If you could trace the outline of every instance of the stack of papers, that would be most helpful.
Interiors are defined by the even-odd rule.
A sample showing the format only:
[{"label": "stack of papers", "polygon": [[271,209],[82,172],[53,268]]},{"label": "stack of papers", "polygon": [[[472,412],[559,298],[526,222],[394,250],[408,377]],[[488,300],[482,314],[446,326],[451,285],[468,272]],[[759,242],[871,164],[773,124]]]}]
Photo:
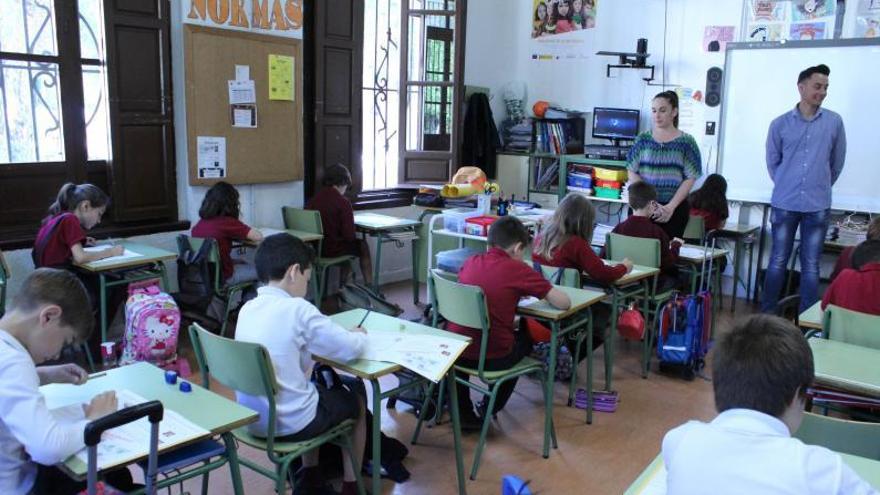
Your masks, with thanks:
[{"label": "stack of papers", "polygon": [[361,356],[362,359],[390,362],[400,365],[436,383],[441,380],[469,343],[465,341],[437,335],[407,332],[405,325],[401,323],[397,329],[384,327],[380,328],[370,328],[369,324],[364,325],[367,330],[367,344]]},{"label": "stack of papers", "polygon": [[[93,262],[94,263],[109,263],[121,261],[128,259],[140,257],[143,255],[125,248],[123,255],[109,257]],[[113,246],[104,245],[85,247],[83,251],[89,253],[101,252]]]}]

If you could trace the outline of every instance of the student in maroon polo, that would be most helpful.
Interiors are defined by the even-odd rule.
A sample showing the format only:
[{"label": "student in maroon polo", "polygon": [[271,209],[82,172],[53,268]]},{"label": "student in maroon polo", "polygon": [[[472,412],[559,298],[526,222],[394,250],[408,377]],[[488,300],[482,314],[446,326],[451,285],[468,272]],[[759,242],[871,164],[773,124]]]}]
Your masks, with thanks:
[{"label": "student in maroon polo", "polygon": [[853,268],[844,269],[833,281],[823,296],[821,306],[823,310],[830,304],[857,312],[880,315],[880,240],[866,240],[854,249],[852,256]]},{"label": "student in maroon polo", "polygon": [[[485,370],[502,370],[512,367],[531,352],[531,343],[526,332],[514,330],[515,313],[519,299],[529,296],[545,299],[553,306],[563,309],[570,307],[570,300],[566,294],[556,289],[540,274],[522,260],[523,252],[530,243],[530,233],[516,217],[508,216],[499,219],[490,226],[488,237],[489,250],[466,260],[459,273],[459,283],[479,286],[484,292],[488,307],[490,328],[487,342]],[[464,327],[450,322],[447,330],[470,337],[474,339],[455,364],[477,369],[480,351],[481,330]],[[476,430],[481,426],[480,419],[474,412],[468,388],[459,384],[458,398],[463,427]],[[496,398],[493,414],[501,410],[511,396],[517,380],[513,379],[501,385]],[[478,406],[481,415],[485,414],[487,404],[485,398]]]},{"label": "student in maroon polo", "polygon": [[[857,246],[849,246],[844,249],[839,256],[832,273],[830,277],[831,281],[835,280],[838,275],[846,268],[852,268],[852,254],[856,247]],[[866,240],[875,240],[880,239],[880,216],[876,216],[869,225],[867,231]]]},{"label": "student in maroon polo", "polygon": [[[323,232],[322,250],[321,257],[336,257],[349,255],[358,257],[365,284],[372,285],[372,267],[369,249],[365,240],[356,238],[353,209],[351,203],[344,195],[352,181],[350,173],[346,167],[340,164],[335,164],[325,170],[322,180],[323,188],[314,195],[307,203],[305,208],[309,210],[316,210],[320,212]],[[343,266],[342,280],[348,278],[348,267]]]}]

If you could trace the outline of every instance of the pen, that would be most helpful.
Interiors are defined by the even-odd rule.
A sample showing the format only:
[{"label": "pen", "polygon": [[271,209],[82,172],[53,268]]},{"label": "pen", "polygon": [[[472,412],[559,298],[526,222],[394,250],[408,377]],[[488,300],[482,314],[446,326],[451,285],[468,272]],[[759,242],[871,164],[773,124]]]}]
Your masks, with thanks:
[{"label": "pen", "polygon": [[97,378],[101,377],[106,376],[107,373],[105,372],[98,372],[100,373],[96,373],[88,375],[88,378],[91,379]]},{"label": "pen", "polygon": [[360,322],[360,323],[356,326],[361,327],[369,315],[371,311],[369,310],[368,309],[366,313]]}]

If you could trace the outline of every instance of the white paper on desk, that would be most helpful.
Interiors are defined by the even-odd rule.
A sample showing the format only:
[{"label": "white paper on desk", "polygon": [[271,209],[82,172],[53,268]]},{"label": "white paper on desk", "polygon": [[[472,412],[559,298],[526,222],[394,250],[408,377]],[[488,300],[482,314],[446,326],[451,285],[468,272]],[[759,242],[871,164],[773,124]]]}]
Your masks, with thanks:
[{"label": "white paper on desk", "polygon": [[263,236],[266,237],[277,234],[282,233],[286,233],[284,232],[286,231],[277,229],[269,228],[261,228],[259,229]]},{"label": "white paper on desk", "polygon": [[237,80],[230,80],[228,83],[228,88],[229,104],[237,104],[256,103],[255,88],[254,80],[245,80],[241,81]]},{"label": "white paper on desk", "polygon": [[435,382],[440,381],[467,345],[465,341],[440,336],[406,332],[403,328],[379,329],[367,328],[367,343],[363,352],[360,357],[364,359],[396,363],[418,374]]},{"label": "white paper on desk", "polygon": [[[115,262],[133,258],[141,257],[141,254],[130,250],[126,248],[122,255],[105,258],[97,261],[102,263],[111,262]],[[95,246],[85,247],[84,251],[88,253],[102,252],[103,251],[110,248],[112,246],[103,245]]]},{"label": "white paper on desk", "polygon": [[380,215],[367,213],[363,214],[354,215],[355,224],[359,223],[374,225],[379,227],[396,225],[400,220],[397,218]]},{"label": "white paper on desk", "polygon": [[[149,454],[151,426],[147,418],[145,417],[131,423],[104,432],[98,447],[98,469],[124,464]],[[159,430],[159,448],[182,443],[210,434],[207,430],[192,423],[173,410],[165,409]],[[50,411],[60,421],[78,421],[84,419],[83,404],[78,402]],[[116,392],[119,410],[148,401],[130,390],[120,390]],[[87,450],[84,448],[74,455],[84,463],[88,463]]]},{"label": "white paper on desk", "polygon": [[519,307],[526,307],[536,303],[540,301],[539,299],[533,296],[528,296],[520,299],[517,305]]},{"label": "white paper on desk", "polygon": [[706,248],[698,247],[686,246],[682,246],[679,250],[679,256],[683,257],[692,258],[702,258],[706,256],[707,252]]}]

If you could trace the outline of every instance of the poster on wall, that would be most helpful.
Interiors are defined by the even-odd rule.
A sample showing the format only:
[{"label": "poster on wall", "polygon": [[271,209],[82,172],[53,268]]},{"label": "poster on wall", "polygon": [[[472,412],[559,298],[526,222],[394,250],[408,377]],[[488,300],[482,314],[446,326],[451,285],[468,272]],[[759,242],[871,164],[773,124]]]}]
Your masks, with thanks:
[{"label": "poster on wall", "polygon": [[592,30],[596,27],[598,0],[532,0],[531,29],[531,60],[549,60],[580,59],[589,57],[595,49],[591,43]]},{"label": "poster on wall", "polygon": [[704,30],[704,34],[702,46],[704,51],[709,52],[724,52],[728,42],[734,42],[734,36],[735,26],[706,26]]},{"label": "poster on wall", "polygon": [[858,37],[869,38],[875,38],[880,37],[880,0],[860,0],[857,13],[854,36]]},{"label": "poster on wall", "polygon": [[299,39],[303,38],[303,0],[180,0],[183,23],[227,29],[259,33]]},{"label": "poster on wall", "polygon": [[744,16],[746,21],[742,35],[742,39],[749,41],[817,40],[833,38],[837,11],[837,0],[744,0]]}]

